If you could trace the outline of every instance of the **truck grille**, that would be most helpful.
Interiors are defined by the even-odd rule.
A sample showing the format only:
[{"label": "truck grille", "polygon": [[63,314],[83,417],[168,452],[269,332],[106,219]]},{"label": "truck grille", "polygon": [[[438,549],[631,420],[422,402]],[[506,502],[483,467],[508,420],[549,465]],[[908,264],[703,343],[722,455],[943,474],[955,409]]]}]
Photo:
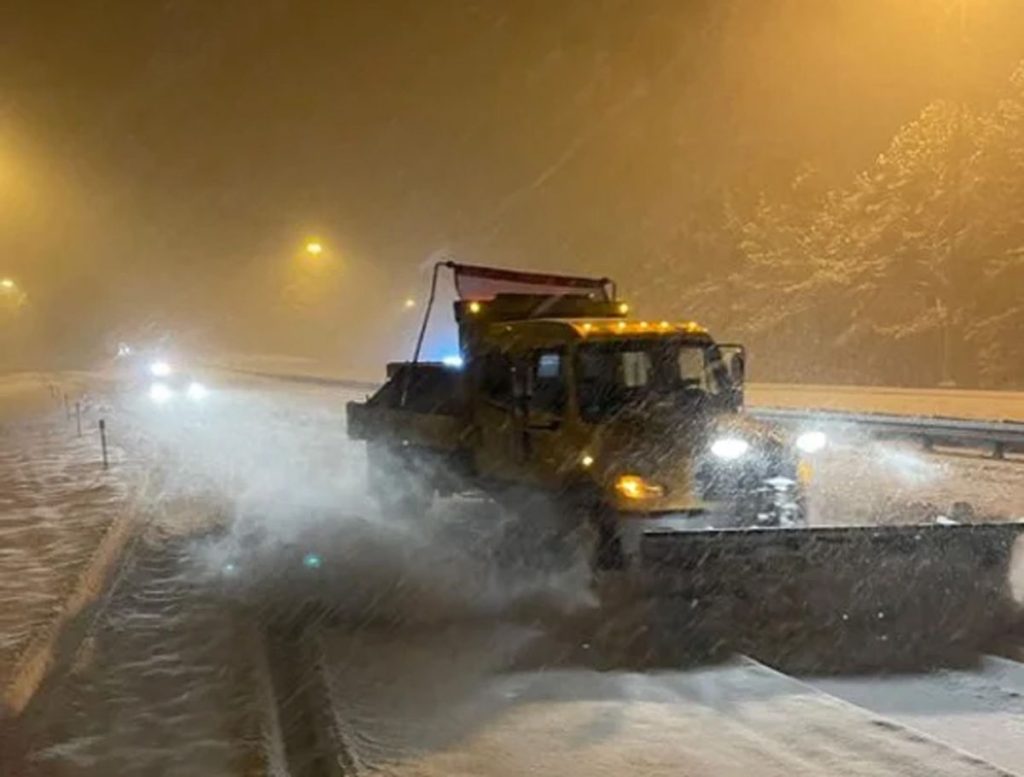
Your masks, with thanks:
[{"label": "truck grille", "polygon": [[768,480],[781,477],[795,480],[795,465],[785,460],[781,448],[773,450],[754,449],[739,461],[725,462],[708,457],[701,460],[696,469],[694,478],[698,495],[704,500],[713,502],[742,500],[746,496],[752,496],[760,492]]}]

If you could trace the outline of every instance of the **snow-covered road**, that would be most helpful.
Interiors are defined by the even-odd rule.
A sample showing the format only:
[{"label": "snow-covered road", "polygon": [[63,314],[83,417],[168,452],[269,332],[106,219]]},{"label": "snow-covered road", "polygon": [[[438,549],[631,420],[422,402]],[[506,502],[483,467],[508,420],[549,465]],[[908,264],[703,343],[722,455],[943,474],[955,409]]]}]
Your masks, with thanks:
[{"label": "snow-covered road", "polygon": [[[1012,739],[999,728],[986,735],[973,727],[971,748],[957,747],[864,708],[853,705],[747,659],[685,670],[636,671],[624,668],[602,670],[574,661],[559,661],[558,645],[548,645],[538,653],[536,643],[546,638],[535,629],[507,626],[451,626],[424,634],[332,633],[324,638],[325,673],[337,729],[357,770],[395,775],[563,775],[751,775],[992,775],[1002,773],[985,760],[998,739],[1000,754],[1022,753],[1019,723]],[[938,700],[947,700],[945,676],[919,678]],[[872,696],[892,702],[899,692],[874,683]],[[992,718],[1006,723],[1016,709],[1016,700]],[[991,694],[987,701],[996,707],[1002,699]]]},{"label": "snow-covered road", "polygon": [[[24,775],[267,773],[271,761],[252,754],[254,744],[298,719],[286,685],[277,684],[277,712],[267,713],[261,666],[268,660],[250,638],[272,614],[296,613],[314,603],[331,607],[333,621],[306,633],[300,656],[315,658],[350,771],[362,768],[399,775],[606,774],[997,774],[1014,757],[1024,767],[1024,744],[1006,732],[1020,706],[1003,682],[990,682],[990,667],[892,681],[874,678],[800,682],[741,659],[725,665],[650,668],[589,639],[598,611],[583,568],[550,560],[501,557],[502,521],[490,505],[466,500],[438,504],[426,515],[384,522],[365,493],[363,451],[344,437],[344,401],[354,395],[330,386],[223,375],[204,407],[154,407],[140,397],[124,396],[114,411],[128,460],[154,474],[159,487],[137,506],[146,524],[138,557],[93,622],[72,660],[39,695],[21,723]],[[815,521],[834,523],[881,522],[962,500],[1001,517],[1019,515],[1024,493],[1024,464],[942,456],[901,445],[838,440],[816,465]],[[959,709],[976,724],[968,738],[960,736],[955,715],[920,721],[894,703],[910,686],[916,682],[939,710]],[[48,503],[50,481],[41,477],[17,505]],[[296,766],[297,753],[277,753],[278,761]],[[961,702],[973,693],[981,700],[969,709]],[[52,471],[70,476],[74,469],[54,464]],[[985,717],[995,733],[985,740]]]},{"label": "snow-covered road", "polygon": [[977,755],[1009,772],[1019,772],[1024,766],[1021,756],[1024,751],[1024,664],[998,657],[985,656],[979,666],[966,670],[950,669],[927,675],[892,675],[877,677],[835,678],[806,678],[807,683],[819,690],[858,706],[897,724],[903,725]]}]

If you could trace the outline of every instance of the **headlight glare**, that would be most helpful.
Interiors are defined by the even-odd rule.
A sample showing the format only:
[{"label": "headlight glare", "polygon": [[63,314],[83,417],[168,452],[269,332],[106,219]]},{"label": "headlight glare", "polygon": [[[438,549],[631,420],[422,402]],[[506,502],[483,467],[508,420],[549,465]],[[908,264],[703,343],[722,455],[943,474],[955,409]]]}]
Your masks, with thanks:
[{"label": "headlight glare", "polygon": [[809,454],[817,453],[826,447],[827,441],[827,437],[824,432],[817,430],[805,431],[796,438],[796,445],[800,451]]},{"label": "headlight glare", "polygon": [[153,361],[149,366],[149,373],[155,377],[168,377],[172,372],[172,367],[168,362],[161,360]]},{"label": "headlight glare", "polygon": [[203,384],[197,381],[192,381],[188,386],[186,392],[189,399],[196,401],[201,401],[208,395],[209,391]]},{"label": "headlight glare", "polygon": [[743,456],[749,451],[750,445],[746,440],[734,437],[723,437],[715,440],[711,446],[711,451],[714,456],[726,460],[735,460]]},{"label": "headlight glare", "polygon": [[173,390],[164,383],[156,382],[151,385],[149,389],[149,396],[152,401],[158,404],[162,404],[173,398]]}]

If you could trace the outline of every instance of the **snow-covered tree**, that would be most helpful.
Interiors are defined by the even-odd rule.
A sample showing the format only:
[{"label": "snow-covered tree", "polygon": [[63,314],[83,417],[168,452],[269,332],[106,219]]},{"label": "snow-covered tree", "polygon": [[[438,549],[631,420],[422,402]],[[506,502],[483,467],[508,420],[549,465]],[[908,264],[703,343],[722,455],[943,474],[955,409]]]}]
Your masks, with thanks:
[{"label": "snow-covered tree", "polygon": [[1024,383],[1024,64],[1010,80],[1006,95],[993,109],[979,114],[958,103],[935,101],[899,130],[885,151],[846,186],[825,191],[806,170],[797,175],[787,198],[761,199],[746,217],[733,220],[733,232],[745,261],[729,281],[731,318],[778,362],[779,339],[795,340],[806,353],[806,363],[824,368],[801,371],[784,364],[778,376],[932,383],[950,375],[963,385]]}]

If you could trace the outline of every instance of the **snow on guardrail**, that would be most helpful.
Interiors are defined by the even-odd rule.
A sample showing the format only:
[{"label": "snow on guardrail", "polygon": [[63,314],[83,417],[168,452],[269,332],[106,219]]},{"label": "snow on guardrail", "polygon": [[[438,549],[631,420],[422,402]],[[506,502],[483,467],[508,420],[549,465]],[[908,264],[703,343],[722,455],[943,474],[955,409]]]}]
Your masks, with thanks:
[{"label": "snow on guardrail", "polygon": [[1024,392],[970,390],[950,388],[904,388],[871,386],[750,383],[747,387],[747,401],[750,406],[831,411],[923,417],[939,417],[988,421],[1009,421],[1024,422]]},{"label": "snow on guardrail", "polygon": [[941,446],[989,449],[996,458],[1003,458],[1008,453],[1024,453],[1024,423],[1009,421],[986,421],[928,416],[907,416],[883,413],[853,413],[827,410],[755,407],[749,411],[758,417],[790,425],[830,425],[855,426],[877,437],[920,440],[926,447]]}]

